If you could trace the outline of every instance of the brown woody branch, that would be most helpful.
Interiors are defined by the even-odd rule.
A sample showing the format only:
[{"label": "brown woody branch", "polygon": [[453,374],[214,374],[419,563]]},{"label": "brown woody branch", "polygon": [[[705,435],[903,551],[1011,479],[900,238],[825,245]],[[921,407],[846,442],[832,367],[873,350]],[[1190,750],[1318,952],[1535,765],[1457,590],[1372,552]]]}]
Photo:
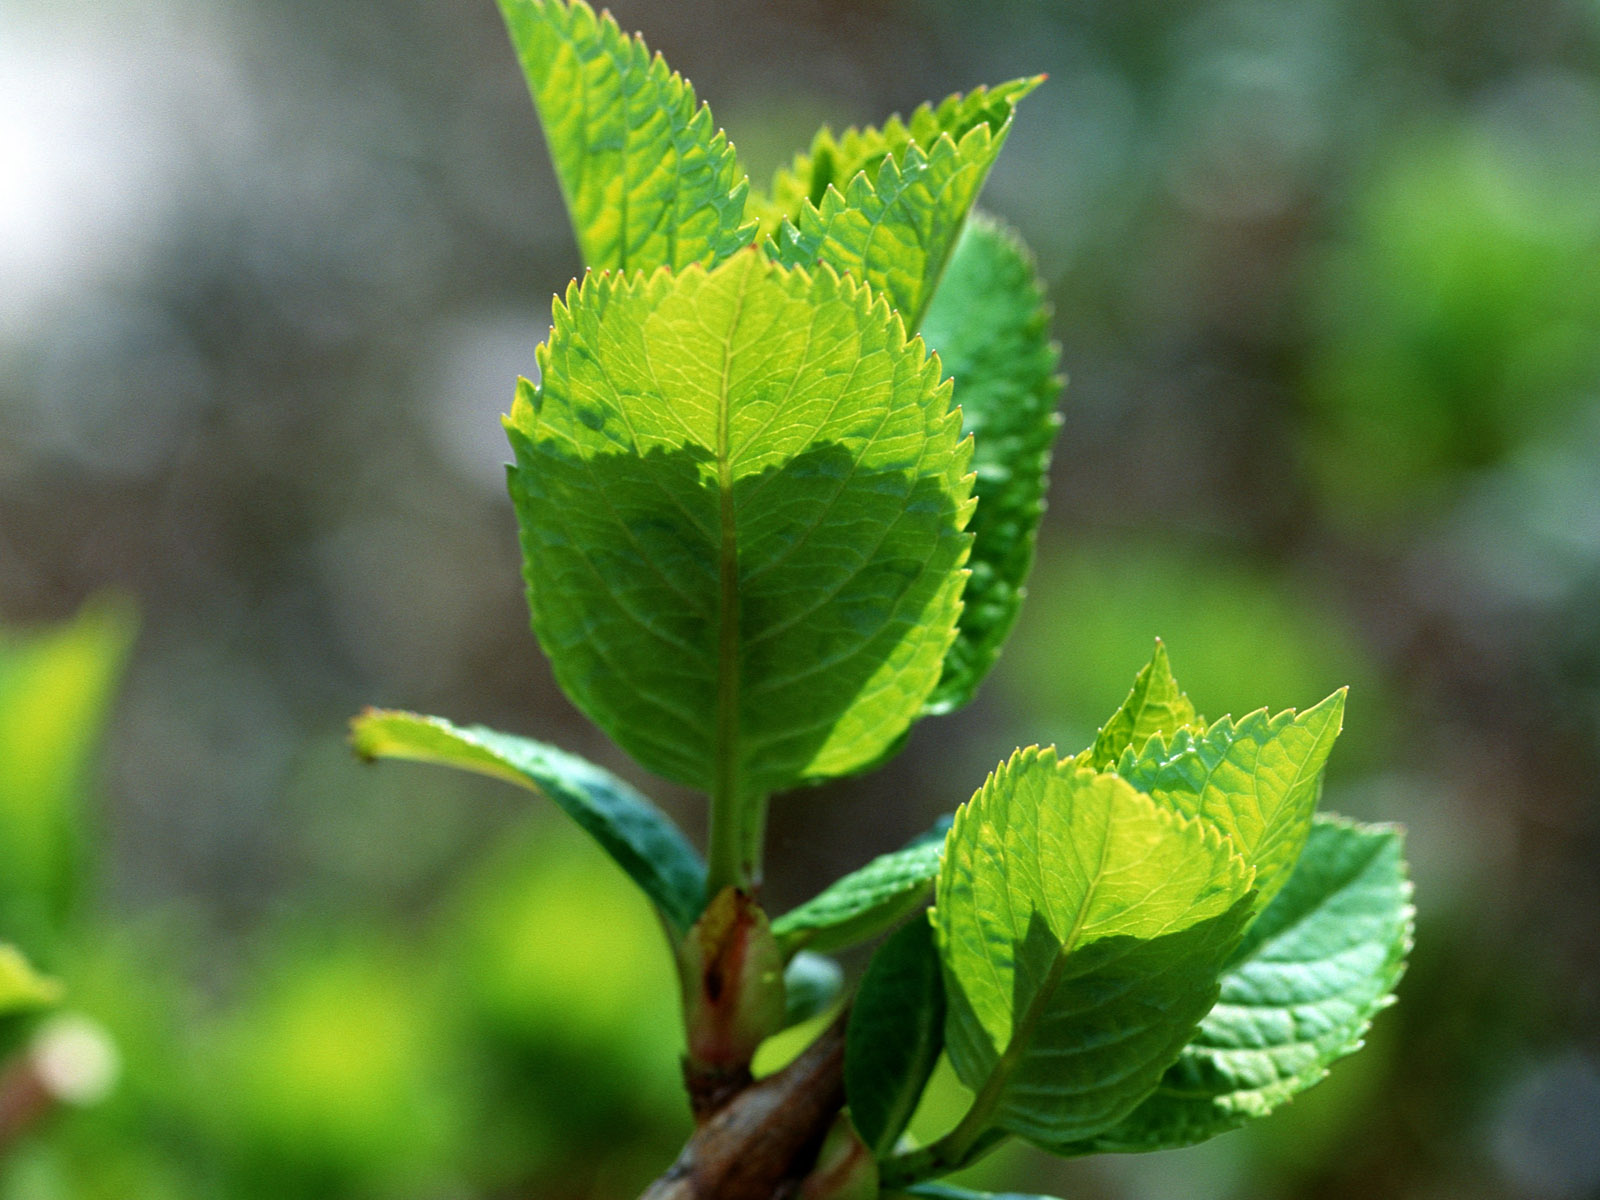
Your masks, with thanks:
[{"label": "brown woody branch", "polygon": [[795,1061],[781,1071],[746,1087],[700,1125],[673,1166],[644,1193],[640,1200],[779,1200],[792,1194],[809,1169],[822,1140],[844,1102],[843,1071],[846,1014],[842,1014]]}]

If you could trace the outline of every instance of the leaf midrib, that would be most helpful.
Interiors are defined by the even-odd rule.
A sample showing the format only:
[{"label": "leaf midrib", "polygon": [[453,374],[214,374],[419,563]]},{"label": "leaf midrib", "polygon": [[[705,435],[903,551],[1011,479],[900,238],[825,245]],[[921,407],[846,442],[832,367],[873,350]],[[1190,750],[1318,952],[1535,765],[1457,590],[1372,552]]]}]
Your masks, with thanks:
[{"label": "leaf midrib", "polygon": [[1099,849],[1099,860],[1090,878],[1072,928],[1060,942],[1045,979],[1031,1001],[1021,1020],[1013,1024],[1010,1041],[961,1124],[975,1134],[988,1126],[990,1116],[999,1105],[1010,1076],[1027,1050],[1038,1025],[1042,1020],[1058,986],[1068,958],[1076,948],[1086,923],[1098,885],[1105,871],[1111,843],[1111,830],[1107,828]]},{"label": "leaf midrib", "polygon": [[734,296],[734,310],[724,342],[718,396],[716,452],[719,496],[719,582],[716,737],[714,787],[727,804],[738,804],[739,774],[740,596],[736,516],[733,499],[731,440],[731,371],[734,341],[742,316],[749,274],[744,275]]}]

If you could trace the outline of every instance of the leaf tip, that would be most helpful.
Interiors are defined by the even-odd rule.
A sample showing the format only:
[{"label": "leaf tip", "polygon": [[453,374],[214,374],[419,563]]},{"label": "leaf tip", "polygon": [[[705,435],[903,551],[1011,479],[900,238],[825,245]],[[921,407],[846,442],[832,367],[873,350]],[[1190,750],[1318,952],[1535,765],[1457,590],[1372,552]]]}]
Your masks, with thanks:
[{"label": "leaf tip", "polygon": [[367,706],[349,719],[347,741],[357,760],[367,764],[375,763],[379,758],[377,725],[389,714],[385,711],[372,706]]}]

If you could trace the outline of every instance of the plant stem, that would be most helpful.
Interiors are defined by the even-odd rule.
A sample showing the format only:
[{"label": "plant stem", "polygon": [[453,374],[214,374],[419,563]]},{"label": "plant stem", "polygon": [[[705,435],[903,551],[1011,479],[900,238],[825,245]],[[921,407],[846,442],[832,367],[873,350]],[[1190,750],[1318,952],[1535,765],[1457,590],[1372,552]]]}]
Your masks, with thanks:
[{"label": "plant stem", "polygon": [[751,896],[758,891],[762,876],[761,870],[767,803],[766,797],[742,797],[735,793],[718,791],[711,796],[707,896],[714,897],[724,887],[733,886]]},{"label": "plant stem", "polygon": [[[1021,1017],[1015,1022],[1007,1048],[998,1058],[968,1111],[950,1132],[929,1145],[882,1162],[881,1178],[885,1186],[906,1184],[959,1169],[990,1149],[1009,1135],[991,1126],[991,1118],[999,1105],[1010,1077],[1027,1052],[1038,1024],[1045,1018],[1049,1003],[1060,983],[1070,951],[1077,945],[1094,891],[1092,884],[1045,976]],[[1102,843],[1096,880],[1105,867],[1106,843]]]},{"label": "plant stem", "polygon": [[948,1174],[965,1167],[1009,1137],[1004,1131],[992,1128],[963,1131],[968,1121],[964,1118],[963,1122],[943,1137],[923,1147],[892,1156],[880,1162],[880,1180],[885,1189],[903,1187]]},{"label": "plant stem", "polygon": [[788,1067],[745,1088],[696,1131],[672,1167],[644,1193],[640,1200],[768,1200],[793,1194],[844,1101],[843,1064],[847,1009]]}]

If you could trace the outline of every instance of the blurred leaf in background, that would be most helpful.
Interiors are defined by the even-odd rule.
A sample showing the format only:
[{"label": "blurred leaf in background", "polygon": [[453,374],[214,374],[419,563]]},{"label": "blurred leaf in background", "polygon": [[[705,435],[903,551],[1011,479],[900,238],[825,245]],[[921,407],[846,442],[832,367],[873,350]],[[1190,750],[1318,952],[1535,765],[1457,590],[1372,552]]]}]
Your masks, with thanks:
[{"label": "blurred leaf in background", "polygon": [[1159,636],[1169,648],[1189,694],[1207,697],[1207,716],[1242,715],[1259,707],[1284,708],[1347,684],[1354,698],[1336,766],[1343,771],[1370,761],[1385,743],[1384,697],[1378,667],[1354,625],[1327,596],[1240,553],[1147,539],[1091,542],[1081,538],[1074,543],[1052,542],[1042,556],[1002,676],[1013,698],[1038,725],[1024,734],[1065,747],[1088,746],[1104,713],[1115,710],[1132,670],[1149,659],[1151,639]]},{"label": "blurred leaf in background", "polygon": [[675,1154],[690,1126],[679,1067],[683,1041],[674,968],[654,912],[603,852],[567,823],[541,819],[515,830],[465,881],[440,930],[452,985],[452,1002],[476,1067],[476,1161],[486,1184],[504,1187],[516,1181],[530,1195],[606,1196],[637,1193]]},{"label": "blurred leaf in background", "polygon": [[306,934],[268,941],[243,998],[219,1021],[206,1048],[211,1064],[199,1092],[226,1154],[232,1194],[306,1198],[334,1195],[417,1195],[448,1181],[463,1160],[461,1094],[448,1084],[447,1018],[438,984],[421,964],[420,948],[400,946],[380,929],[356,929],[343,936],[321,927]]},{"label": "blurred leaf in background", "polygon": [[1499,465],[1528,440],[1565,428],[1579,405],[1600,393],[1600,114],[1600,90],[1593,79],[1552,71],[1525,78],[1489,93],[1463,121],[1424,121],[1391,138],[1354,194],[1348,219],[1312,262],[1305,284],[1312,331],[1305,388],[1313,419],[1304,459],[1332,517],[1393,529],[1452,502],[1470,473]]},{"label": "blurred leaf in background", "polygon": [[0,936],[43,953],[52,947],[80,895],[92,832],[98,825],[87,802],[104,723],[133,638],[135,618],[128,602],[104,597],[85,607],[74,620],[52,629],[23,632],[0,628]]}]

